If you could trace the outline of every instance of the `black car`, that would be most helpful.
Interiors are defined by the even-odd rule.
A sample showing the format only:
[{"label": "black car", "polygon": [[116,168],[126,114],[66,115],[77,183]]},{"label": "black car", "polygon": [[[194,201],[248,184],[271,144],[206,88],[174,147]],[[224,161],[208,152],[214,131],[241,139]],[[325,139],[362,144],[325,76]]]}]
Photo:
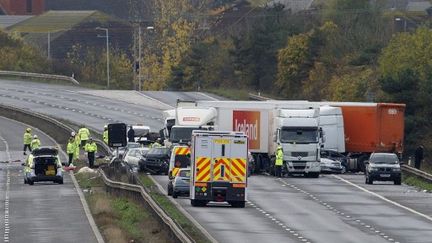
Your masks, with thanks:
[{"label": "black car", "polygon": [[348,167],[348,157],[338,152],[331,150],[321,150],[320,152],[321,158],[326,158],[332,160],[336,160],[340,162],[341,162],[342,168],[342,169],[341,173],[345,173]]},{"label": "black car", "polygon": [[401,185],[401,173],[400,162],[397,155],[392,153],[374,153],[370,156],[369,161],[365,161],[365,167],[366,165],[365,174],[365,184],[373,184],[373,181],[393,181],[395,185]]},{"label": "black car", "polygon": [[170,153],[170,149],[165,147],[158,147],[154,148],[151,148],[145,156],[138,162],[140,171],[148,171],[153,174],[168,174],[169,167]]}]

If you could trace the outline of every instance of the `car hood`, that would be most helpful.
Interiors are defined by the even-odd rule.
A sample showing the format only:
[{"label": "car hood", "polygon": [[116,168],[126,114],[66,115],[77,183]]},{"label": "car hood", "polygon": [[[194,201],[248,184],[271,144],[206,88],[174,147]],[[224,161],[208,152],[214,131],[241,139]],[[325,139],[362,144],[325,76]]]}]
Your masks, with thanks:
[{"label": "car hood", "polygon": [[333,165],[335,163],[341,164],[340,161],[336,160],[334,160],[326,158],[321,158],[320,161],[321,164],[326,165]]},{"label": "car hood", "polygon": [[371,167],[384,168],[400,168],[400,165],[398,164],[370,164]]}]

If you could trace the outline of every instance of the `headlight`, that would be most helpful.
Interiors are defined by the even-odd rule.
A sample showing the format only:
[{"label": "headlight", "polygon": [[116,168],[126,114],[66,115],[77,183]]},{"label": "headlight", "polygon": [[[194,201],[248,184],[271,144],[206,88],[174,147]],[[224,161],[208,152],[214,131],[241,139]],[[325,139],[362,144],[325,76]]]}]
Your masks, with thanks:
[{"label": "headlight", "polygon": [[401,171],[400,168],[393,168],[392,171],[396,172],[400,172]]},{"label": "headlight", "polygon": [[369,171],[378,171],[378,168],[376,167],[369,167]]}]

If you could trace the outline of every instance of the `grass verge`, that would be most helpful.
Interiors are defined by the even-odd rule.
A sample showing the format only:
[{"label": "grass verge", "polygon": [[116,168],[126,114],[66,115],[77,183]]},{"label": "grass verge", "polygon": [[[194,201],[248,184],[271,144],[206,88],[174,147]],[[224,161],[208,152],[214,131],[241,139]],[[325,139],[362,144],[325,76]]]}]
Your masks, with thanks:
[{"label": "grass verge", "polygon": [[128,198],[115,196],[106,192],[102,179],[95,173],[77,173],[75,175],[78,182],[84,193],[94,219],[106,242],[110,243],[147,242],[156,242],[154,243],[170,242],[169,234],[163,230],[158,220],[140,204]]},{"label": "grass verge", "polygon": [[422,190],[427,190],[428,192],[432,192],[432,183],[428,182],[423,179],[416,176],[410,175],[404,175],[403,178],[403,183],[407,184],[408,185],[416,187]]},{"label": "grass verge", "polygon": [[148,191],[150,195],[167,214],[191,237],[197,242],[209,242],[208,238],[179,210],[169,199],[167,195],[161,193],[157,187],[154,183],[149,177],[148,175],[140,173],[139,178],[144,188]]}]

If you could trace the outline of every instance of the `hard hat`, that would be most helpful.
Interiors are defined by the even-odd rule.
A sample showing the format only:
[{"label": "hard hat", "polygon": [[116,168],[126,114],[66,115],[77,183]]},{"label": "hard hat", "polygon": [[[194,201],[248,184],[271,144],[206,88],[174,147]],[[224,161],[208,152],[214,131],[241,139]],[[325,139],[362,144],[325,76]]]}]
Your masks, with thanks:
[{"label": "hard hat", "polygon": [[90,137],[89,140],[93,140],[93,137]]},{"label": "hard hat", "polygon": [[75,136],[77,134],[74,132],[75,131],[71,132],[71,136]]},{"label": "hard hat", "polygon": [[105,124],[104,129],[107,129],[109,127],[106,125]]},{"label": "hard hat", "polygon": [[34,135],[33,138],[38,138],[38,136],[36,135]]},{"label": "hard hat", "polygon": [[282,146],[280,145],[278,145],[277,149],[282,149]]},{"label": "hard hat", "polygon": [[31,131],[31,128],[27,128],[26,131],[29,132]]}]

